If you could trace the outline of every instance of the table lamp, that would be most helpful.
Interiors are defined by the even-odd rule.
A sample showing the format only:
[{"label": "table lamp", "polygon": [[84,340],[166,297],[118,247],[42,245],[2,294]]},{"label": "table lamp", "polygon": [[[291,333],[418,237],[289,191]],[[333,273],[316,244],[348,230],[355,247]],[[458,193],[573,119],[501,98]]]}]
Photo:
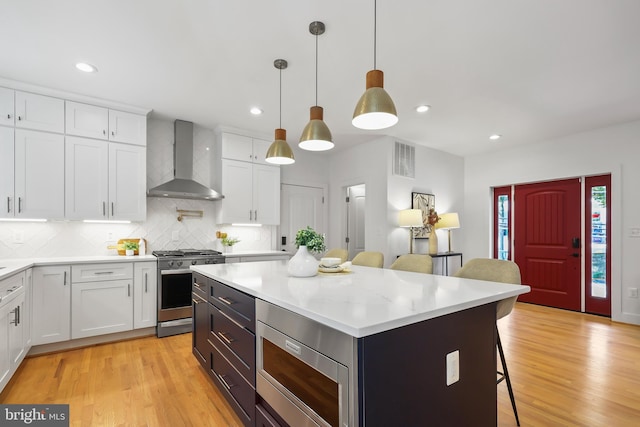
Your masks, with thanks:
[{"label": "table lamp", "polygon": [[451,230],[454,229],[460,228],[460,225],[458,213],[445,213],[440,215],[440,220],[436,224],[436,229],[444,229],[448,230],[448,252],[452,252],[451,247]]},{"label": "table lamp", "polygon": [[413,227],[423,227],[423,222],[422,211],[419,209],[407,209],[399,212],[399,227],[406,227],[410,229],[410,253],[413,254]]}]

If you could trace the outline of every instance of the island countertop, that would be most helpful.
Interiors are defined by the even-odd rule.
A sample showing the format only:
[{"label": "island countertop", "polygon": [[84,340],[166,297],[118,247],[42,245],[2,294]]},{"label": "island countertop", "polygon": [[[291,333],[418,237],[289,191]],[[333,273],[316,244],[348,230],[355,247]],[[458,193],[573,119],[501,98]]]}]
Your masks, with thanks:
[{"label": "island countertop", "polygon": [[289,277],[287,270],[287,260],[245,263],[190,266],[192,270],[246,293],[289,310],[354,337],[359,338],[516,296],[531,291],[529,286],[508,284],[386,269],[357,266],[352,266],[349,273],[320,273],[316,276],[307,278]]}]

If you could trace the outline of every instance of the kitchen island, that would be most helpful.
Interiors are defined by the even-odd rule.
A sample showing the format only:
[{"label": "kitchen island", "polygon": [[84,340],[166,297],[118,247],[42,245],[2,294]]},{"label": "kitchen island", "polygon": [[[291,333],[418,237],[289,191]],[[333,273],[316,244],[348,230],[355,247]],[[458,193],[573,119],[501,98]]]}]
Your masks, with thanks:
[{"label": "kitchen island", "polygon": [[[308,420],[321,425],[360,426],[417,425],[495,425],[497,417],[496,386],[496,332],[495,307],[497,302],[529,291],[529,287],[384,269],[353,266],[351,272],[322,274],[309,278],[288,277],[286,260],[243,264],[193,266],[193,270],[215,283],[256,298],[255,309],[256,358],[254,375],[257,393],[255,400],[291,425],[300,425]],[[289,364],[288,358],[299,359],[312,368],[297,384],[284,385],[297,370]],[[321,374],[310,388],[304,385],[317,369]],[[275,365],[285,366],[286,375],[280,376]],[[212,357],[207,363],[214,364],[216,359]],[[321,381],[330,378],[326,387]]]}]

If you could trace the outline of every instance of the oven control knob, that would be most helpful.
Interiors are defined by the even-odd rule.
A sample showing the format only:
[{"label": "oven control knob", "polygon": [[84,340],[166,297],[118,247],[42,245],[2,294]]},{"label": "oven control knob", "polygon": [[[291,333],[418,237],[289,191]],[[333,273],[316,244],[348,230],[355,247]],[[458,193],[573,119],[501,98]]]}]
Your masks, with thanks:
[{"label": "oven control knob", "polygon": [[182,266],[183,262],[181,261],[177,261],[177,263],[178,267]]},{"label": "oven control knob", "polygon": [[192,265],[196,265],[197,264],[197,260],[192,260],[191,263]]},{"label": "oven control knob", "polygon": [[173,267],[174,263],[174,261],[169,261],[168,264],[169,267]]}]

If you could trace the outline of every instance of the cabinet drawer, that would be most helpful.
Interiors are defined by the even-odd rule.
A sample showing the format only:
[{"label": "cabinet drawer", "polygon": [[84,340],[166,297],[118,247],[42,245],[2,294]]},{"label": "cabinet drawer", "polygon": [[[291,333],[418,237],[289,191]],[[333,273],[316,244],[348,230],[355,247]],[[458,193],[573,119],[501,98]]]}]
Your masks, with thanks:
[{"label": "cabinet drawer", "polygon": [[209,301],[225,312],[230,317],[236,322],[253,332],[255,331],[255,298],[212,279],[210,283]]},{"label": "cabinet drawer", "polygon": [[211,369],[210,367],[212,377],[238,415],[246,425],[252,425],[255,417],[255,389],[238,373],[224,356],[213,346],[211,346]]},{"label": "cabinet drawer", "polygon": [[103,264],[90,264],[72,265],[71,273],[72,283],[90,282],[110,280],[133,279],[133,263],[105,263]]},{"label": "cabinet drawer", "polygon": [[234,365],[251,384],[255,384],[255,335],[250,331],[239,326],[217,307],[210,305],[209,309],[211,329],[209,335],[209,339]]},{"label": "cabinet drawer", "polygon": [[207,302],[207,296],[209,292],[209,280],[204,276],[198,273],[193,272],[192,275],[193,280],[192,291],[194,293],[200,297]]}]

